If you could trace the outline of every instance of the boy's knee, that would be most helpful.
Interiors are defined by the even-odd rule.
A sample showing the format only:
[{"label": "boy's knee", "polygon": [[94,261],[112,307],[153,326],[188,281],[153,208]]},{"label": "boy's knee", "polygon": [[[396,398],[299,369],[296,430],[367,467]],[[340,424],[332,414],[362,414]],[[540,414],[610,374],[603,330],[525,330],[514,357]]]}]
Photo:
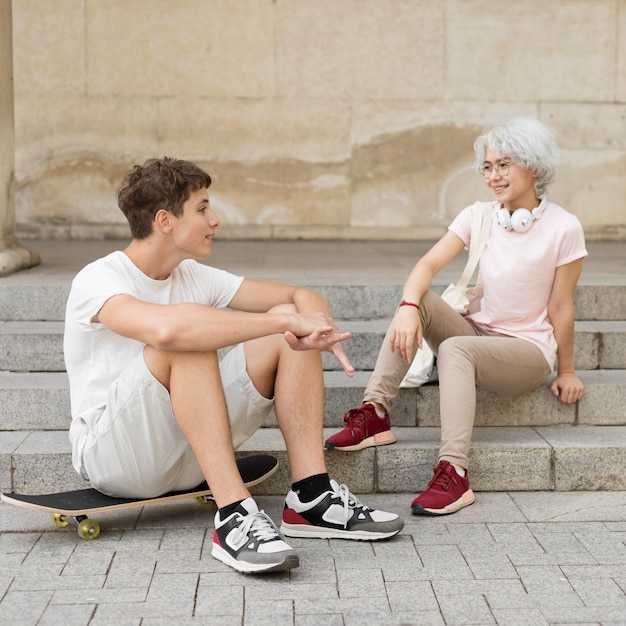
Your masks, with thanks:
[{"label": "boy's knee", "polygon": [[219,368],[219,363],[217,351],[197,352],[190,351],[180,352],[163,350],[147,345],[144,348],[144,360],[148,368],[154,377],[169,390],[171,373],[174,368],[189,365],[200,367],[201,366],[206,366],[214,368]]}]

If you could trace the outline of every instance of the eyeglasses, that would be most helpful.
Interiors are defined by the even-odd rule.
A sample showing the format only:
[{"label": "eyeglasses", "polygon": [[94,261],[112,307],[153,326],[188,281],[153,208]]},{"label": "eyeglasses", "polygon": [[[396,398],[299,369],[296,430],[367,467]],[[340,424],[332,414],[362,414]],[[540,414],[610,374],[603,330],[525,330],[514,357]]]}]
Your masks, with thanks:
[{"label": "eyeglasses", "polygon": [[484,178],[489,179],[491,176],[494,170],[498,176],[504,176],[508,175],[510,166],[514,164],[511,162],[501,161],[493,165],[489,163],[484,163],[478,167],[478,171]]}]

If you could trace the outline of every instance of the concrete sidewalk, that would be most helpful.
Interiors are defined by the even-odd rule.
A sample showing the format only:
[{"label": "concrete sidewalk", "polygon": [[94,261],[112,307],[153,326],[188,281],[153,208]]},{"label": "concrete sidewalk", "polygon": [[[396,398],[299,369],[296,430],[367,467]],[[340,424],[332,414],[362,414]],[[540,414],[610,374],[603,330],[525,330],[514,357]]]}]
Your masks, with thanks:
[{"label": "concrete sidewalk", "polygon": [[[252,576],[238,573],[210,557],[214,506],[189,501],[100,515],[101,536],[92,542],[79,539],[72,527],[57,530],[45,514],[0,504],[0,624],[36,625],[64,623],[72,626],[107,624],[125,625],[182,624],[334,626],[427,625],[518,625],[626,624],[626,494],[622,492],[519,492],[511,493],[478,493],[475,504],[453,515],[440,518],[411,517],[407,508],[414,494],[373,494],[362,497],[368,505],[404,513],[406,525],[400,536],[381,542],[291,539],[300,556],[300,567],[289,572]],[[279,496],[258,496],[259,504],[278,522],[283,501]]]}]

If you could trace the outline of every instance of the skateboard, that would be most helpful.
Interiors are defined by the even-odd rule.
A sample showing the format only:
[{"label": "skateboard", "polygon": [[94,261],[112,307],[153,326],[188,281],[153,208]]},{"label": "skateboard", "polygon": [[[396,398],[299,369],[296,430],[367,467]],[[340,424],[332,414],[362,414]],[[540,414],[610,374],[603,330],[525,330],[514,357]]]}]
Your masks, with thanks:
[{"label": "skateboard", "polygon": [[[195,498],[200,502],[205,503],[212,500],[210,488],[206,481],[189,490],[169,492],[157,497],[144,499],[111,497],[91,488],[49,494],[31,495],[12,493],[2,493],[0,497],[2,501],[21,507],[50,513],[53,521],[58,527],[66,527],[72,520],[77,526],[77,532],[82,539],[89,540],[96,539],[100,533],[100,524],[88,515],[104,512],[175,501],[187,498]],[[237,459],[238,469],[245,484],[249,487],[261,483],[277,471],[279,463],[277,459],[270,455],[253,455]]]}]

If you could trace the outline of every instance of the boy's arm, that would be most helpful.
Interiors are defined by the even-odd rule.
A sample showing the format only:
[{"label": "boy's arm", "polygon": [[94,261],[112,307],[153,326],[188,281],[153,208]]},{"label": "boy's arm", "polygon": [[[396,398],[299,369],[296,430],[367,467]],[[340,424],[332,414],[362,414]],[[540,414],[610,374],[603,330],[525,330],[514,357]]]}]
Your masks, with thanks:
[{"label": "boy's arm", "polygon": [[[315,349],[333,352],[339,359],[349,376],[351,367],[339,343],[351,337],[349,333],[340,333],[332,320],[322,309],[329,309],[326,299],[312,291],[305,295],[296,293],[305,290],[272,283],[262,283],[251,289],[244,283],[253,281],[244,281],[230,305],[234,307],[249,307],[249,311],[226,310],[195,303],[165,305],[143,302],[127,294],[116,295],[106,301],[92,321],[102,323],[114,332],[160,349],[184,351],[209,351],[276,333],[290,333],[286,338],[295,349]],[[312,308],[296,314],[289,312],[268,312],[266,306],[294,302],[298,310]],[[294,301],[300,298],[305,300],[298,305]],[[272,294],[268,286],[277,287]],[[296,346],[290,340],[293,336]]]},{"label": "boy's arm", "polygon": [[308,289],[270,281],[261,281],[244,279],[235,295],[228,306],[237,310],[253,312],[265,312],[280,304],[294,304],[299,313],[312,312],[312,311],[324,313],[328,318],[332,319],[332,313],[331,308],[326,298],[318,292]]},{"label": "boy's arm", "polygon": [[[294,350],[316,349],[333,353],[340,363],[346,374],[351,377],[354,373],[354,369],[343,348],[341,341],[351,338],[351,333],[340,333],[334,321],[330,305],[326,298],[318,292],[308,289],[267,281],[244,280],[229,306],[235,309],[250,311],[266,311],[275,306],[286,303],[294,305],[299,313],[322,313],[332,329],[329,333],[326,329],[306,336],[300,336],[289,330],[284,333],[285,339]],[[343,337],[340,341],[335,340],[338,336]]]}]

